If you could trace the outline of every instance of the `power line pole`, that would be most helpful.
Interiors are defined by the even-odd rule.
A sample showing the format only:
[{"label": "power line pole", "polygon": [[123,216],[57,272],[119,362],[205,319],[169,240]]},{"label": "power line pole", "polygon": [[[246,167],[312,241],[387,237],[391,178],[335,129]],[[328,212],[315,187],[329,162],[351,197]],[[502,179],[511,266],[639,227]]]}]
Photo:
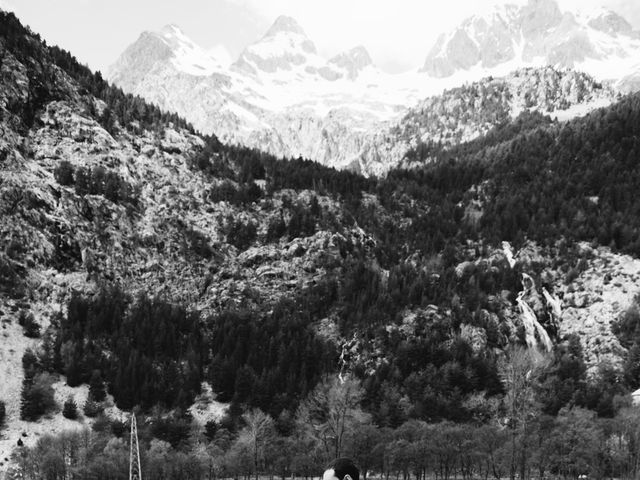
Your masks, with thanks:
[{"label": "power line pole", "polygon": [[131,417],[130,442],[130,451],[129,480],[142,480],[142,475],[140,457],[139,444],[138,439],[136,418],[135,413],[132,412]]}]

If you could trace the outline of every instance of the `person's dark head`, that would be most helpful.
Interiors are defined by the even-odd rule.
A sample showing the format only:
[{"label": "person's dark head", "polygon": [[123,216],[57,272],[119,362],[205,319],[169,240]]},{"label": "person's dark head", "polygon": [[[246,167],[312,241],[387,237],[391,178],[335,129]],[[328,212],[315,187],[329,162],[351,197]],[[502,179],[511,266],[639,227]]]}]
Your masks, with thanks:
[{"label": "person's dark head", "polygon": [[359,471],[351,459],[345,458],[338,458],[328,466],[323,475],[323,480],[359,480]]}]

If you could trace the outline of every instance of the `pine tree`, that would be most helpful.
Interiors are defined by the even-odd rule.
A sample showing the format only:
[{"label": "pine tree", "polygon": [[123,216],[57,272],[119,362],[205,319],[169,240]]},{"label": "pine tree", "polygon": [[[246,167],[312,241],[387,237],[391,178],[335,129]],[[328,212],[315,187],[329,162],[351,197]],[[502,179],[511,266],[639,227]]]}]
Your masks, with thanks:
[{"label": "pine tree", "polygon": [[73,354],[66,367],[65,372],[67,379],[67,383],[70,387],[74,387],[79,385],[83,382],[83,378],[81,366],[83,357],[82,352],[82,347],[80,343],[76,343],[74,346]]},{"label": "pine tree", "polygon": [[116,203],[120,200],[121,188],[121,180],[118,175],[113,172],[109,172],[106,174],[106,178],[104,182],[104,196],[109,200]]},{"label": "pine tree", "polygon": [[89,384],[89,398],[96,402],[102,402],[106,397],[105,386],[101,374],[99,370],[94,370],[92,373]]},{"label": "pine tree", "polygon": [[23,381],[21,395],[20,416],[21,420],[26,420],[28,421],[35,418],[33,403],[31,398],[30,391],[32,382],[27,380],[26,376]]},{"label": "pine tree", "polygon": [[217,422],[213,420],[210,420],[206,422],[204,435],[209,441],[213,441],[217,432],[219,428],[219,426]]},{"label": "pine tree", "polygon": [[238,370],[236,378],[234,391],[235,391],[234,401],[238,403],[242,403],[250,399],[256,382],[256,376],[254,370],[250,367],[245,365]]},{"label": "pine tree", "polygon": [[22,420],[31,421],[36,421],[44,414],[56,407],[52,385],[53,381],[50,375],[41,372],[34,377],[25,376],[21,396],[21,409],[20,414]]},{"label": "pine tree", "polygon": [[91,181],[90,173],[88,169],[84,167],[81,167],[76,170],[75,177],[75,188],[76,194],[81,195],[86,195],[90,190],[90,179]]},{"label": "pine tree", "polygon": [[62,160],[54,170],[54,176],[56,180],[60,185],[67,186],[72,185],[74,181],[73,175],[74,173],[74,169],[70,162],[66,160]]},{"label": "pine tree", "polygon": [[64,404],[62,413],[65,418],[72,420],[76,420],[78,417],[77,405],[73,397],[69,396]]},{"label": "pine tree", "polygon": [[84,415],[90,418],[97,417],[104,410],[103,406],[99,403],[93,400],[89,397],[85,402],[83,408]]}]

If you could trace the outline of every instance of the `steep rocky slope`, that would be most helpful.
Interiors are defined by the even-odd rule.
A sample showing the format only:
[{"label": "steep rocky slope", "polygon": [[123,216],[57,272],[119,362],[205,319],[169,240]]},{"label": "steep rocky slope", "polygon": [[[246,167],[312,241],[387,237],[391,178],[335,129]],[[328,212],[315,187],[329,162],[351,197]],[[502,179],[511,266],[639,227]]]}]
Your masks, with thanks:
[{"label": "steep rocky slope", "polygon": [[618,320],[621,316],[633,303],[638,291],[638,283],[640,279],[640,262],[635,258],[625,255],[615,255],[605,249],[594,249],[585,244],[582,251],[587,262],[583,271],[571,282],[563,288],[563,310],[560,325],[561,332],[574,333],[583,339],[589,362],[593,366],[605,364],[619,365],[620,360],[624,357],[624,350],[617,338],[611,335],[612,320]]},{"label": "steep rocky slope", "polygon": [[[168,122],[150,130],[135,119],[129,124],[104,122],[109,106],[92,95],[56,63],[37,38],[7,29],[0,40],[1,75],[0,79],[1,143],[0,218],[0,319],[3,328],[0,355],[3,388],[0,400],[6,401],[8,429],[3,430],[0,451],[2,466],[23,431],[25,444],[33,444],[39,435],[82,424],[62,419],[58,412],[38,423],[19,421],[21,384],[24,377],[21,359],[27,348],[37,349],[41,341],[25,338],[17,321],[21,312],[31,312],[43,332],[64,311],[72,293],[91,294],[106,282],[118,284],[136,296],[138,291],[204,312],[241,307],[267,310],[282,297],[289,297],[341,266],[343,244],[365,240],[361,229],[347,227],[333,232],[319,229],[301,238],[277,238],[267,243],[262,241],[272,218],[289,218],[290,210],[282,205],[309,204],[312,196],[319,201],[319,208],[342,224],[340,209],[330,197],[317,197],[306,190],[280,190],[268,198],[242,205],[210,200],[211,191],[223,184],[233,189],[234,181],[202,172],[194,164],[194,157],[201,153],[206,141],[183,128]],[[256,238],[241,248],[232,245],[229,232],[236,223],[256,225]],[[67,388],[63,377],[54,385],[59,405],[71,392],[82,406],[87,390]],[[1,11],[3,25],[15,26],[11,17]],[[61,179],[61,167],[70,172],[71,185]],[[106,193],[110,179],[116,179],[116,190]],[[223,163],[227,154],[220,153],[213,156]],[[85,178],[87,189],[80,188],[80,178]]]}]

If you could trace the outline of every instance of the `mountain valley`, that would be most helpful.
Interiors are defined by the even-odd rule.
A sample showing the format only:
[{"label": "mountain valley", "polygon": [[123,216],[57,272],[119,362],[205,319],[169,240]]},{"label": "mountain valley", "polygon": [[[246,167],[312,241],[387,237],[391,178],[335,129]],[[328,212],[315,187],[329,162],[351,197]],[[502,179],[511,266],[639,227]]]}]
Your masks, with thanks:
[{"label": "mountain valley", "polygon": [[[375,67],[365,49],[356,48],[325,62],[295,20],[283,16],[227,70],[174,26],[144,35],[121,56],[106,80],[23,25],[14,14],[0,11],[0,372],[0,473],[8,479],[127,478],[129,412],[138,417],[144,466],[150,478],[210,479],[257,475],[313,476],[337,453],[353,456],[368,472],[424,477],[442,467],[443,479],[515,475],[526,450],[535,451],[525,467],[568,477],[583,471],[618,477],[634,475],[636,414],[629,395],[640,386],[640,198],[640,93],[622,94],[620,86],[564,65],[521,65],[498,76],[481,76],[456,88],[440,63],[437,96],[423,85],[398,91]],[[616,16],[589,19],[589,28],[635,42],[636,35]],[[331,430],[332,401],[344,401],[348,431],[339,442]],[[551,20],[531,14],[532,25],[557,20],[553,2],[539,0],[529,4],[550,14]],[[578,454],[560,449],[581,442]],[[414,72],[405,85],[428,74]],[[291,94],[274,107],[284,88]]]}]

